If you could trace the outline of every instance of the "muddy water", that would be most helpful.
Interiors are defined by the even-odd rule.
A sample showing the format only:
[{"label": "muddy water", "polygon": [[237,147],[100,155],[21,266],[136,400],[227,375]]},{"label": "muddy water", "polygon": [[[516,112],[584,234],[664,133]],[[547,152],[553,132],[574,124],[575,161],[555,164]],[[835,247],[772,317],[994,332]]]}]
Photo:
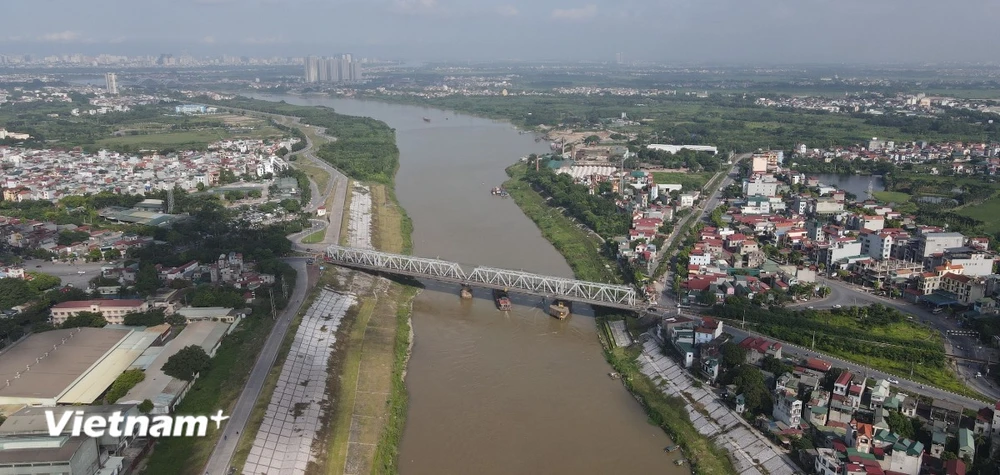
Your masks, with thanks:
[{"label": "muddy water", "polygon": [[[475,300],[461,301],[456,288],[430,283],[414,302],[413,320],[415,343],[406,381],[410,398],[409,414],[400,451],[400,469],[405,474],[608,473],[687,473],[672,464],[662,448],[669,443],[662,431],[649,424],[639,405],[619,382],[611,379],[596,336],[594,319],[588,308],[573,308],[578,313],[561,322],[544,314],[538,298],[514,295],[514,310],[505,314],[496,309],[487,290],[477,289]],[[504,168],[527,153],[547,151],[547,145],[513,129],[510,125],[444,111],[363,101],[282,96],[265,98],[293,103],[331,106],[341,113],[374,117],[395,127],[402,160],[396,184],[398,198],[414,221],[414,254],[468,263],[519,269],[559,276],[572,276],[569,266],[511,200],[491,196],[488,189],[505,181]]]}]

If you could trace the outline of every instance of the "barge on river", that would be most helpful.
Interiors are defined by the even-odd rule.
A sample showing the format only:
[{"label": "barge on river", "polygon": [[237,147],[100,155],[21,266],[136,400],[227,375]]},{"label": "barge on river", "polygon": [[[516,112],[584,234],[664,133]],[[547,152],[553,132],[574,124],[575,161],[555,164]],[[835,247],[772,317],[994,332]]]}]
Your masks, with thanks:
[{"label": "barge on river", "polygon": [[507,311],[511,310],[512,306],[511,301],[508,294],[506,290],[494,289],[493,294],[494,300],[498,309],[502,311]]}]

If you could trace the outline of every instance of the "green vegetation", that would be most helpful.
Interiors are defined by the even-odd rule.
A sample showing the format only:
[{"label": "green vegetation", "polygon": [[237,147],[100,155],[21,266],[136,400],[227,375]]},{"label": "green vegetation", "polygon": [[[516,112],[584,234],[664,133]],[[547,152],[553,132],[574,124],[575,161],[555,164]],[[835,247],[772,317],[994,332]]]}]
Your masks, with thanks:
[{"label": "green vegetation", "polygon": [[245,304],[242,291],[231,287],[208,285],[201,285],[194,290],[190,301],[192,307],[213,307],[242,308]]},{"label": "green vegetation", "polygon": [[229,101],[212,101],[207,98],[200,98],[202,102],[213,103],[222,107],[229,107],[264,113],[298,117],[306,124],[325,128],[329,133],[337,135],[337,140],[323,144],[316,152],[316,156],[326,161],[347,175],[358,180],[374,182],[391,185],[398,166],[399,152],[395,142],[395,131],[382,122],[371,118],[349,116],[337,114],[332,108],[301,106],[240,97]]},{"label": "green vegetation", "polygon": [[598,194],[591,195],[587,186],[576,184],[569,175],[556,173],[546,166],[547,160],[543,160],[542,165],[538,171],[526,166],[520,168],[522,175],[520,179],[530,184],[532,188],[544,196],[551,206],[565,208],[567,213],[606,239],[618,235],[623,235],[628,231],[630,224],[629,216],[620,209],[614,201]]},{"label": "green vegetation", "polygon": [[68,318],[61,324],[60,328],[64,329],[85,327],[96,328],[101,328],[107,325],[107,321],[100,312],[80,312]]},{"label": "green vegetation", "polygon": [[833,355],[839,358],[972,397],[982,397],[959,380],[949,368],[940,335],[931,329],[908,320],[904,314],[894,309],[878,304],[862,307],[848,307],[829,311],[811,310],[799,311],[776,307],[765,308],[751,303],[745,298],[728,298],[725,305],[717,305],[710,311],[715,316],[733,321],[746,321],[754,330],[771,337]]},{"label": "green vegetation", "polygon": [[0,280],[0,308],[5,309],[24,304],[37,296],[38,292],[25,280],[16,278],[5,278]]},{"label": "green vegetation", "polygon": [[148,327],[162,324],[165,322],[165,318],[163,309],[152,309],[146,312],[126,314],[123,323],[130,326],[144,326]]},{"label": "green vegetation", "polygon": [[325,238],[326,232],[326,227],[320,230],[308,235],[301,240],[302,243],[307,244],[314,244],[323,242]]},{"label": "green vegetation", "polygon": [[521,163],[508,168],[507,173],[512,177],[504,185],[521,210],[538,226],[545,238],[554,245],[567,260],[573,270],[576,277],[585,280],[604,282],[621,282],[615,271],[617,267],[613,261],[603,257],[601,239],[581,228],[559,211],[549,206],[541,195],[533,189],[525,177],[528,168]]},{"label": "green vegetation", "polygon": [[[654,382],[640,372],[636,361],[641,350],[638,344],[626,349],[612,347],[607,343],[605,334],[602,339],[606,359],[621,376],[621,380],[636,397],[645,409],[651,423],[659,427],[667,433],[674,442],[682,448],[685,458],[691,463],[694,473],[705,474],[731,474],[736,472],[725,452],[713,444],[711,440],[696,431],[684,407],[684,401],[679,398],[666,396]],[[599,317],[599,325],[603,328],[607,327],[605,317]]]},{"label": "green vegetation", "polygon": [[983,223],[983,231],[987,232],[993,235],[1000,233],[1000,203],[1000,197],[994,197],[982,203],[972,206],[965,207],[956,212],[960,215],[977,220]]},{"label": "green vegetation", "polygon": [[683,186],[683,191],[700,190],[712,177],[715,173],[691,173],[669,172],[653,172],[653,178],[656,184],[679,184]]},{"label": "green vegetation", "polygon": [[[226,414],[230,412],[245,384],[249,373],[247,365],[256,359],[275,322],[270,315],[272,305],[265,294],[254,306],[251,314],[243,320],[234,332],[224,337],[208,369],[203,371],[175,412],[179,414],[204,415],[222,409]],[[220,434],[214,427],[210,426],[208,436],[203,438],[181,437],[158,440],[145,471],[150,475],[183,474],[190,475],[201,474]],[[290,266],[282,264],[283,268],[276,273],[291,288],[295,287],[296,274]],[[276,294],[275,307],[283,308],[287,303]]]},{"label": "green vegetation", "polygon": [[911,196],[907,193],[890,191],[877,191],[873,193],[875,198],[875,199],[887,203],[903,204],[909,202]]},{"label": "green vegetation", "polygon": [[120,374],[112,384],[105,396],[105,402],[108,404],[113,404],[128,393],[129,389],[130,390],[145,379],[145,373],[139,369],[129,369]]},{"label": "green vegetation", "polygon": [[877,116],[837,114],[820,111],[794,110],[764,107],[753,104],[758,95],[712,95],[707,98],[698,98],[685,95],[644,97],[639,101],[632,97],[607,95],[507,96],[451,96],[429,99],[410,96],[372,95],[377,100],[425,105],[510,121],[520,126],[531,127],[562,124],[573,127],[600,125],[603,119],[617,117],[624,111],[633,120],[642,121],[641,132],[655,142],[716,145],[723,151],[748,152],[763,148],[792,150],[798,142],[820,147],[866,143],[872,136],[900,142],[926,140],[931,142],[952,140],[981,141],[1000,138],[1000,120],[989,129],[968,120],[955,125],[952,117],[943,117],[922,121],[881,119]]},{"label": "green vegetation", "polygon": [[211,358],[202,347],[195,345],[190,345],[183,348],[175,354],[169,357],[162,367],[163,374],[185,381],[192,381],[197,375],[211,366]]},{"label": "green vegetation", "polygon": [[408,408],[408,395],[405,385],[404,376],[410,353],[410,325],[411,303],[418,290],[414,287],[404,287],[401,296],[397,299],[398,305],[396,315],[396,334],[393,346],[393,358],[391,379],[392,385],[387,403],[388,417],[376,447],[373,465],[373,473],[398,473],[398,449],[402,436]]},{"label": "green vegetation", "polygon": [[174,115],[173,104],[157,104],[138,106],[127,112],[109,112],[105,114],[72,116],[70,111],[75,108],[86,110],[91,108],[87,97],[79,95],[70,103],[22,103],[0,109],[0,126],[30,134],[32,138],[24,142],[25,146],[36,148],[56,146],[63,148],[81,147],[89,153],[104,148],[125,152],[136,152],[140,150],[155,150],[166,152],[187,149],[204,149],[210,143],[225,139],[236,138],[264,139],[279,138],[284,135],[282,131],[262,120],[223,114],[198,116]]}]

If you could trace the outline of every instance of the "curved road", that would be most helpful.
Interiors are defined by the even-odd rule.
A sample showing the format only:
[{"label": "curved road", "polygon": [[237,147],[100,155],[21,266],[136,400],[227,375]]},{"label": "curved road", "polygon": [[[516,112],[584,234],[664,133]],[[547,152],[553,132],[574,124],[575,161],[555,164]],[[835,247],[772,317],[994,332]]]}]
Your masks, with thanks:
[{"label": "curved road", "polygon": [[[227,473],[238,443],[267,376],[277,357],[278,351],[291,322],[298,313],[307,293],[309,281],[305,256],[282,259],[293,266],[297,273],[296,284],[287,306],[281,313],[266,341],[250,373],[247,381],[222,431],[222,438],[218,440],[205,469],[205,474],[222,475]],[[329,244],[339,243],[340,227],[345,205],[348,179],[341,172],[315,156],[312,151],[314,144],[306,133],[306,147],[293,154],[306,157],[314,165],[324,169],[331,175],[325,190],[321,193],[314,181],[310,180],[312,196],[306,211],[312,213],[322,205],[330,193],[334,193],[334,199],[325,219],[310,219],[312,227],[287,237],[292,241],[294,250],[309,253],[324,249]],[[309,245],[300,243],[301,239],[323,228],[328,227],[323,243]],[[283,118],[300,125],[300,118],[296,117],[263,114],[267,116]],[[313,128],[317,134],[332,141],[337,139],[324,135],[323,129]]]}]

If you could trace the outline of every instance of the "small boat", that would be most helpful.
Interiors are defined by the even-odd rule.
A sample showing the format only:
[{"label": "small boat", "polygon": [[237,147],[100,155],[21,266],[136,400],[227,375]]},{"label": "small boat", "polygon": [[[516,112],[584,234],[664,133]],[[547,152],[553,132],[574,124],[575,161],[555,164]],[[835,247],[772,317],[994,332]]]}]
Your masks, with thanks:
[{"label": "small boat", "polygon": [[423,117],[422,120],[425,122],[431,122],[431,119],[427,117]]},{"label": "small boat", "polygon": [[678,466],[683,465],[685,462],[685,460],[681,459],[679,459],[674,461],[674,464]]},{"label": "small boat", "polygon": [[676,445],[670,445],[666,447],[665,446],[664,451],[669,453],[677,450],[680,448]]},{"label": "small boat", "polygon": [[493,292],[493,296],[496,304],[499,310],[503,311],[507,311],[511,310],[512,306],[509,296],[506,290],[495,289]]},{"label": "small boat", "polygon": [[613,379],[618,379],[620,378],[620,374],[616,372],[611,372],[607,375]]}]

